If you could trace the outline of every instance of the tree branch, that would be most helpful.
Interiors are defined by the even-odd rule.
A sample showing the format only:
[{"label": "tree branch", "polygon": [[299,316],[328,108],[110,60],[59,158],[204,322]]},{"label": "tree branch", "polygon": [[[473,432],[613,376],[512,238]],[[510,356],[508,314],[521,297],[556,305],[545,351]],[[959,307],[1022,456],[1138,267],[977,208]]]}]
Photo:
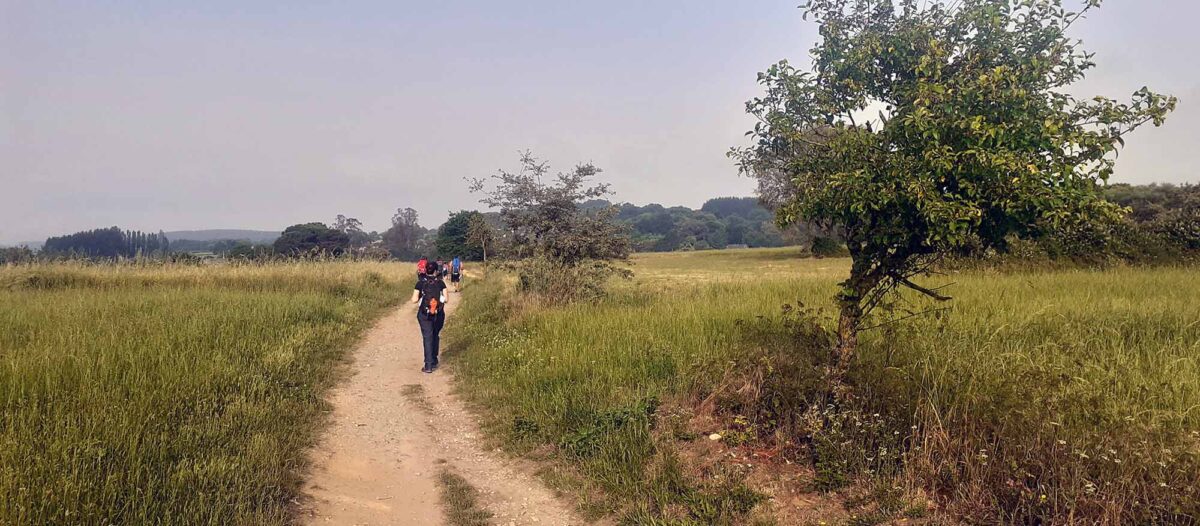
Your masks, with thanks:
[{"label": "tree branch", "polygon": [[859,329],[861,333],[864,332],[882,327],[915,317],[949,310],[951,307],[940,307],[942,308],[931,309],[923,311],[912,313],[902,317],[896,318],[868,327]]},{"label": "tree branch", "polygon": [[952,299],[951,297],[940,294],[935,290],[924,287],[911,282],[908,278],[902,277],[894,277],[895,281],[899,284],[903,285],[911,289],[922,293],[938,301],[948,301]]}]

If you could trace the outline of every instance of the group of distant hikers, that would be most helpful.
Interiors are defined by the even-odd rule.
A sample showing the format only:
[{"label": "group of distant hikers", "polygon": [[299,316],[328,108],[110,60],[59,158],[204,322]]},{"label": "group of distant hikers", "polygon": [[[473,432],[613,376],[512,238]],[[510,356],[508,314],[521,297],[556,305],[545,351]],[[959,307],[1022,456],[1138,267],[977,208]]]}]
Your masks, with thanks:
[{"label": "group of distant hikers", "polygon": [[431,374],[438,366],[440,334],[445,321],[445,309],[447,302],[447,286],[444,278],[449,277],[454,292],[460,292],[463,266],[460,258],[456,256],[450,262],[445,262],[421,258],[417,264],[417,279],[411,301],[417,304],[417,320],[423,336],[424,360],[422,372]]}]

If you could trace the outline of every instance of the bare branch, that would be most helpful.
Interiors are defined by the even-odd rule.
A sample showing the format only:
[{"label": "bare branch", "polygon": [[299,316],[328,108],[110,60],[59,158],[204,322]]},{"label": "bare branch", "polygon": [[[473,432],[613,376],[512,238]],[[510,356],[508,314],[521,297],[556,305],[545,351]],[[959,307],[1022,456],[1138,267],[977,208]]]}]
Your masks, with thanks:
[{"label": "bare branch", "polygon": [[904,277],[895,277],[896,282],[911,289],[922,293],[938,301],[948,301],[952,299],[952,297],[942,295],[934,289],[930,289],[916,284]]},{"label": "bare branch", "polygon": [[945,311],[950,309],[950,307],[939,307],[941,308],[930,309],[923,311],[912,313],[902,317],[896,318],[869,327],[858,329],[863,332],[879,328],[911,318],[924,315]]}]

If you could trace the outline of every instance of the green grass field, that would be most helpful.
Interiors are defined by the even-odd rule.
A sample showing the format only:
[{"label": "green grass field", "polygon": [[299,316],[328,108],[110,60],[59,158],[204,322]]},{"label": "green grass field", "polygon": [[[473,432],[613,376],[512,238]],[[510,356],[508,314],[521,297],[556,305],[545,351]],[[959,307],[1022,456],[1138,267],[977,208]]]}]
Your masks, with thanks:
[{"label": "green grass field", "polygon": [[[835,284],[847,271],[846,259],[802,259],[794,248],[637,255],[634,280],[613,282],[611,296],[597,302],[547,308],[514,294],[501,274],[468,284],[465,303],[448,327],[449,362],[490,429],[511,450],[545,459],[547,480],[581,494],[586,512],[615,514],[628,524],[700,524],[765,523],[787,503],[764,503],[754,471],[733,461],[696,467],[697,432],[719,431],[735,451],[771,450],[809,470],[805,492],[831,491],[846,509],[830,511],[828,523],[869,524],[901,517],[967,517],[982,523],[1177,524],[1195,522],[1200,491],[1200,271],[1187,268],[1068,270],[1016,273],[965,271],[931,279],[952,284],[950,309],[868,331],[853,373],[854,403],[828,406],[820,381]],[[409,266],[383,263],[300,263],[259,266],[117,266],[49,265],[0,269],[0,524],[286,524],[325,405],[324,393],[337,379],[338,363],[356,336],[384,309],[407,296]],[[904,498],[858,498],[857,488],[905,488]],[[913,299],[912,311],[934,307]]]},{"label": "green grass field", "polygon": [[56,265],[0,268],[0,524],[282,524],[288,522],[305,464],[305,450],[313,441],[325,407],[324,392],[336,379],[335,368],[351,342],[385,307],[404,297],[409,272],[392,263],[300,263],[265,266],[106,266]]},{"label": "green grass field", "polygon": [[[500,280],[472,285],[452,332],[465,393],[479,403],[494,430],[515,451],[536,453],[575,475],[585,491],[603,488],[605,497],[586,499],[585,507],[620,513],[629,523],[707,524],[745,521],[753,503],[736,476],[685,477],[676,452],[688,448],[688,430],[676,428],[673,412],[737,384],[755,388],[716,397],[731,436],[747,436],[749,444],[795,440],[815,463],[815,490],[882,481],[925,494],[948,515],[988,522],[1177,523],[1197,520],[1200,490],[1200,271],[1184,268],[1085,270],[1012,273],[966,271],[931,279],[933,283],[952,283],[950,309],[866,332],[853,376],[856,407],[824,407],[814,375],[826,352],[812,323],[829,327],[836,284],[846,273],[848,260],[799,259],[792,249],[638,255],[633,259],[634,281],[615,284],[611,296],[598,303],[543,310],[515,297]],[[781,313],[784,303],[817,309],[801,318]],[[911,311],[935,307],[912,298]]]}]

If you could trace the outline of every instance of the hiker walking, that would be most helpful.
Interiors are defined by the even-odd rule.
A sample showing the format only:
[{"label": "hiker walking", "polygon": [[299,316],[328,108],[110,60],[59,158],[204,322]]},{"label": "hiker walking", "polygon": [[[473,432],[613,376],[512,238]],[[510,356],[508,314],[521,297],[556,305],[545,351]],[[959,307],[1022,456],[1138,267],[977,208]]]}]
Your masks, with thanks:
[{"label": "hiker walking", "polygon": [[455,292],[461,292],[461,284],[462,262],[458,256],[455,256],[452,260],[450,266],[450,280]]},{"label": "hiker walking", "polygon": [[417,320],[422,333],[424,353],[424,365],[421,372],[430,373],[437,369],[440,339],[440,332],[445,322],[446,288],[445,283],[441,277],[441,270],[437,264],[427,264],[424,272],[417,280],[411,302],[418,304],[417,311]]}]

